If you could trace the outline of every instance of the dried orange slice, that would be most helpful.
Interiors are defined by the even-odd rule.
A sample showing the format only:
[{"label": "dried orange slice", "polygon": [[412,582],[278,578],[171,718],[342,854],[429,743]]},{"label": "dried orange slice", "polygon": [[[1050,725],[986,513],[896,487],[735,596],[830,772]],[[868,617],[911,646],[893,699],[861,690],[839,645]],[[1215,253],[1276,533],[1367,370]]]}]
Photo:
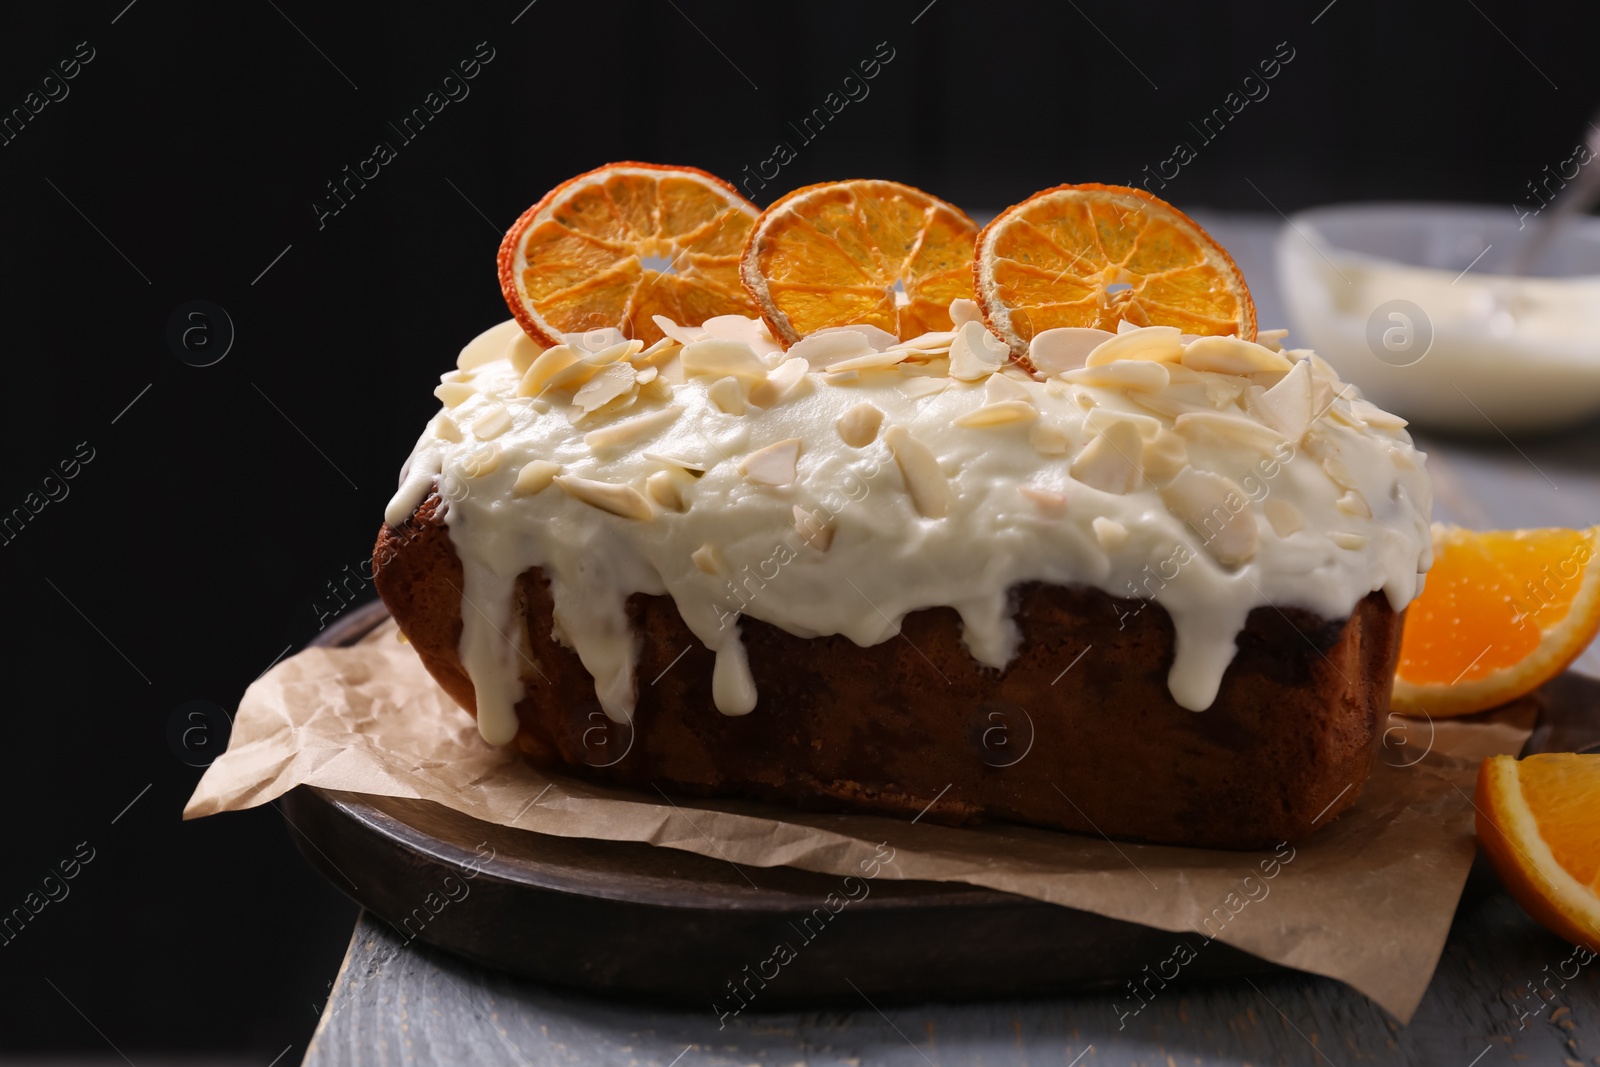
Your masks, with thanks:
[{"label": "dried orange slice", "polygon": [[649,344],[663,336],[651,316],[662,314],[684,325],[699,325],[709,318],[727,314],[754,315],[757,311],[738,281],[739,257],[758,210],[728,183],[696,168],[630,162],[613,163],[562,182],[526,211],[508,231],[497,255],[502,290],[513,314],[532,339],[549,346],[560,342],[562,334],[612,327]]},{"label": "dried orange slice", "polygon": [[1255,308],[1242,274],[1227,252],[1195,222],[1169,204],[1140,189],[1098,184],[1064,185],[1041,192],[1001,213],[979,234],[975,259],[976,295],[990,329],[1010,346],[1014,356],[1025,363],[1029,340],[1038,333],[1055,327],[1094,327],[1115,331],[1119,323],[1177,326],[1185,333],[1208,335],[1229,334],[1253,341],[1256,334]]},{"label": "dried orange slice", "polygon": [[1438,524],[1434,525],[1434,563],[1427,576],[1423,594],[1407,610],[1392,702],[1393,710],[1438,717],[1463,715],[1490,708],[1525,695],[1561,672],[1600,632],[1600,526],[1588,530],[1548,529],[1478,532]]},{"label": "dried orange slice", "polygon": [[1477,837],[1511,895],[1542,925],[1568,941],[1600,953],[1600,755],[1553,753],[1530,756],[1520,761],[1505,755],[1485,759],[1480,768],[1475,800]]},{"label": "dried orange slice", "polygon": [[806,186],[782,197],[764,210],[747,240],[741,264],[741,278],[775,337],[786,347],[813,332],[831,326],[872,324],[907,340],[926,332],[952,328],[948,307],[955,297],[973,297],[971,265],[977,225],[957,208],[911,186],[883,180],[852,180]]}]

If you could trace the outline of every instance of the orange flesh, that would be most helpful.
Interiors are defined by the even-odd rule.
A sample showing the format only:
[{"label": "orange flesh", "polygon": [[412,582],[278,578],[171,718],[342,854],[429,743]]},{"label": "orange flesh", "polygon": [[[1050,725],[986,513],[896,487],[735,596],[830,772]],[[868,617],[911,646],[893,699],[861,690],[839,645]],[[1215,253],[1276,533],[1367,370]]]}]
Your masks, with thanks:
[{"label": "orange flesh", "polygon": [[1148,201],[1104,189],[1080,187],[1042,193],[1011,211],[997,226],[989,246],[994,262],[990,297],[1010,310],[1011,327],[1023,342],[1045,330],[1060,327],[1093,327],[1115,331],[1122,320],[1135,325],[1169,325],[1191,334],[1236,334],[1250,339],[1255,336],[1254,315],[1242,275],[1212,238],[1180,213],[1152,197]]},{"label": "orange flesh", "polygon": [[1424,594],[1408,609],[1397,675],[1419,685],[1473,681],[1524,661],[1538,646],[1543,632],[1565,620],[1582,583],[1583,569],[1593,555],[1589,535],[1579,530],[1552,529],[1474,533],[1452,538],[1440,546],[1426,580]]},{"label": "orange flesh", "polygon": [[[660,314],[686,325],[698,325],[708,318],[726,314],[754,315],[756,309],[739,284],[738,261],[753,218],[727,195],[703,182],[667,173],[615,173],[600,181],[579,186],[557,203],[551,215],[520,238],[529,264],[517,279],[519,294],[555,332],[567,333],[614,326],[649,345],[663,336],[651,317]],[[669,260],[669,271],[643,266],[644,258]]]},{"label": "orange flesh", "polygon": [[1518,763],[1519,777],[1524,797],[1534,816],[1540,835],[1549,847],[1557,862],[1583,884],[1600,892],[1600,759],[1566,754],[1546,754],[1527,757]]},{"label": "orange flesh", "polygon": [[909,188],[878,182],[837,182],[806,192],[781,205],[763,229],[755,255],[755,268],[765,277],[770,300],[799,338],[828,326],[871,324],[905,339],[930,331],[951,329],[948,305],[953,298],[973,296],[971,265],[976,226],[943,203]]}]

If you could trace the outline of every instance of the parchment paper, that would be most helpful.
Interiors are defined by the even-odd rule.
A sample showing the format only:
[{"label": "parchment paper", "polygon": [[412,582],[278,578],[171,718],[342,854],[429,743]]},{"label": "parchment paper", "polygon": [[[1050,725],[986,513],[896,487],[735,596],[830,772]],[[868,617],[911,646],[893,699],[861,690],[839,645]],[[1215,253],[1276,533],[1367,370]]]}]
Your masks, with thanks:
[{"label": "parchment paper", "polygon": [[[1268,960],[1346,982],[1405,1022],[1410,1020],[1433,974],[1474,854],[1471,798],[1479,759],[1520,750],[1533,724],[1532,705],[1466,721],[1428,723],[1393,718],[1378,763],[1356,806],[1309,839],[1273,852],[1253,853],[1143,845],[1007,825],[952,828],[879,816],[814,814],[744,801],[669,801],[660,793],[613,788],[542,773],[480,740],[473,720],[435,684],[389,621],[350,649],[307,649],[276,666],[248,689],[237,712],[227,752],[209,767],[183,813],[186,819],[263,804],[299,785],[433,801],[483,821],[554,835],[646,842],[755,866],[783,865],[841,875],[860,872],[885,841],[895,852],[878,877],[967,882],[1176,932],[1193,953],[1214,938]],[[1170,958],[1149,960],[1151,972],[1175,965]],[[1130,988],[1118,1012],[1138,1007]]]}]

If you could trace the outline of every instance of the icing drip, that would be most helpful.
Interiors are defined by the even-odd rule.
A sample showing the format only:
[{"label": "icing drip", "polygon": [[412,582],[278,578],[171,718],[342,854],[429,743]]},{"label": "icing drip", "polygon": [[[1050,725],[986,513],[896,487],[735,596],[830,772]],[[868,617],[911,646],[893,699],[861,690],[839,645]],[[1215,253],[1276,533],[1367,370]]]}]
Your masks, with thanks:
[{"label": "icing drip", "polygon": [[476,689],[481,732],[496,745],[515,736],[515,703],[540,681],[521,616],[517,577],[537,567],[551,584],[556,639],[574,649],[593,678],[605,714],[623,723],[636,706],[638,646],[625,609],[631,594],[671,595],[693,635],[715,654],[712,696],[724,715],[759,714],[759,693],[739,633],[746,614],[801,636],[841,634],[864,646],[893,638],[908,612],[945,605],[960,613],[966,647],[980,664],[1003,669],[1021,644],[1007,595],[1023,581],[1089,585],[1126,600],[1131,614],[1154,601],[1171,615],[1177,641],[1168,685],[1177,704],[1198,711],[1212,704],[1249,611],[1269,604],[1344,619],[1366,594],[1381,588],[1397,611],[1414,599],[1431,558],[1429,481],[1401,421],[1366,402],[1314,354],[1216,337],[1197,344],[1167,328],[1049,331],[1034,340],[1036,375],[988,360],[981,325],[958,315],[962,328],[901,343],[871,328],[824,331],[783,352],[758,321],[729,315],[693,329],[662,321],[668,338],[649,350],[600,330],[543,353],[510,321],[471,342],[436,392],[444,405],[417,443],[385,518],[397,526],[436,488],[447,504],[443,517],[463,566],[461,660]]}]

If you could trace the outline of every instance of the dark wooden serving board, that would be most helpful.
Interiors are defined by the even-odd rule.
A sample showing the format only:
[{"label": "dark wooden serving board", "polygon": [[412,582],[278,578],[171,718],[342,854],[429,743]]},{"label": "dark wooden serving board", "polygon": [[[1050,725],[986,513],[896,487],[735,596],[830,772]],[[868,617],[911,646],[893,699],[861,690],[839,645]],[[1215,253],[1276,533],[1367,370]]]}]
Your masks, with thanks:
[{"label": "dark wooden serving board", "polygon": [[[282,798],[303,855],[332,882],[406,939],[423,941],[481,963],[534,979],[668,1002],[734,1007],[727,986],[758,971],[781,940],[798,950],[782,968],[783,979],[759,990],[763,1007],[795,1006],[869,997],[876,1002],[1028,995],[1119,983],[1172,950],[1171,933],[957,882],[875,881],[869,896],[840,911],[810,940],[800,931],[804,919],[841,885],[838,877],[786,868],[741,867],[688,852],[643,844],[557,837],[483,823],[437,804],[300,787]],[[1600,682],[1568,674],[1545,688],[1540,726],[1529,748],[1569,750],[1599,741],[1592,713],[1580,722],[1577,709],[1600,707]],[[1187,967],[1186,974],[1212,976],[1272,971],[1273,965],[1220,943]],[[388,617],[379,603],[353,612],[314,642],[328,647],[352,643]]]}]

